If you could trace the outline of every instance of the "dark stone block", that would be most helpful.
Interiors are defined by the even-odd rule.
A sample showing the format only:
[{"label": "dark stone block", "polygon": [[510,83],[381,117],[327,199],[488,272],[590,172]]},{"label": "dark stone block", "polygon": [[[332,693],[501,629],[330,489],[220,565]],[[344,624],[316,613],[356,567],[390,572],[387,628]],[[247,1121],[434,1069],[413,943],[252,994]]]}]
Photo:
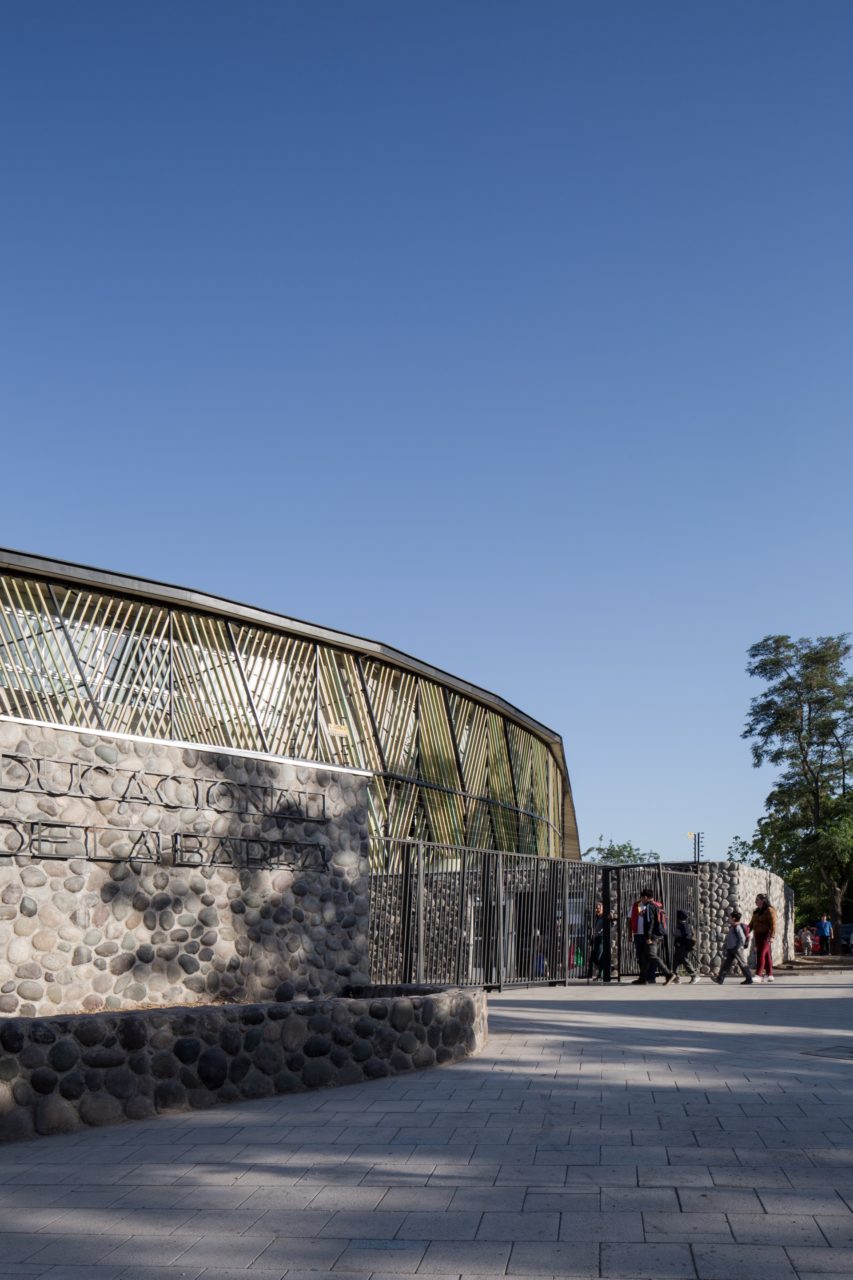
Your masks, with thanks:
[{"label": "dark stone block", "polygon": [[40,1045],[52,1045],[56,1039],[56,1030],[48,1023],[42,1021],[38,1021],[31,1024],[29,1037],[32,1043]]},{"label": "dark stone block", "polygon": [[81,1122],[77,1111],[72,1105],[56,1094],[39,1099],[35,1106],[34,1123],[36,1132],[44,1135],[73,1132],[81,1127]]},{"label": "dark stone block", "polygon": [[310,1088],[320,1087],[329,1084],[334,1078],[335,1073],[331,1063],[324,1058],[307,1061],[302,1071],[302,1079],[306,1086]]},{"label": "dark stone block", "polygon": [[63,1038],[56,1042],[50,1049],[48,1053],[48,1060],[51,1066],[58,1072],[64,1072],[70,1070],[79,1059],[80,1053],[77,1045],[71,1038]]},{"label": "dark stone block", "polygon": [[220,1043],[223,1050],[228,1054],[232,1056],[240,1051],[242,1044],[242,1037],[237,1026],[231,1024],[225,1026],[222,1030],[220,1036]]},{"label": "dark stone block", "polygon": [[101,1017],[87,1017],[73,1022],[73,1033],[80,1044],[89,1047],[101,1044],[107,1036],[107,1025]]},{"label": "dark stone block", "polygon": [[126,1066],[109,1069],[105,1073],[104,1081],[107,1091],[113,1096],[123,1100],[134,1096],[138,1088],[137,1076]]},{"label": "dark stone block", "polygon": [[85,1078],[82,1072],[77,1071],[65,1075],[60,1082],[59,1088],[59,1092],[64,1098],[75,1101],[83,1095],[86,1089],[86,1083]]},{"label": "dark stone block", "polygon": [[354,1063],[350,1062],[341,1067],[337,1075],[337,1084],[342,1085],[353,1084],[362,1082],[364,1078],[364,1073],[361,1067]]},{"label": "dark stone block", "polygon": [[185,1036],[176,1040],[174,1047],[174,1053],[181,1063],[189,1064],[195,1061],[198,1057],[202,1049],[201,1041],[194,1037]]},{"label": "dark stone block", "polygon": [[306,1057],[313,1058],[318,1058],[328,1055],[331,1048],[331,1040],[329,1036],[325,1035],[311,1035],[305,1043],[303,1050]]},{"label": "dark stone block", "polygon": [[377,1021],[384,1021],[388,1016],[388,1006],[385,1002],[378,1000],[373,1000],[369,1007],[370,1017]]},{"label": "dark stone block", "polygon": [[48,1067],[44,1066],[40,1066],[33,1071],[30,1078],[30,1083],[35,1092],[41,1095],[46,1095],[55,1091],[58,1083],[58,1077],[55,1071]]},{"label": "dark stone block", "polygon": [[373,1054],[373,1047],[371,1041],[367,1039],[357,1039],[351,1047],[351,1056],[357,1062],[366,1062]]},{"label": "dark stone block", "polygon": [[118,1100],[105,1092],[85,1093],[79,1103],[79,1114],[84,1123],[96,1127],[117,1123],[123,1118],[124,1112]]},{"label": "dark stone block", "polygon": [[389,1073],[387,1064],[379,1058],[373,1057],[366,1061],[363,1068],[365,1076],[370,1079],[376,1079],[386,1077]]},{"label": "dark stone block", "polygon": [[18,1021],[9,1021],[0,1028],[0,1043],[7,1052],[17,1054],[23,1049],[26,1039],[23,1027]]},{"label": "dark stone block", "polygon": [[147,1044],[148,1032],[146,1021],[139,1017],[130,1017],[120,1019],[118,1030],[118,1040],[124,1048],[130,1051],[143,1048]]},{"label": "dark stone block", "polygon": [[130,971],[134,966],[136,962],[136,957],[134,952],[122,952],[111,959],[109,963],[110,972],[116,976],[120,976]]},{"label": "dark stone block", "polygon": [[124,1107],[124,1111],[127,1118],[133,1120],[149,1118],[155,1114],[155,1109],[153,1100],[149,1097],[141,1094],[136,1094],[125,1102]]},{"label": "dark stone block", "polygon": [[42,1066],[46,1060],[46,1054],[43,1048],[28,1043],[18,1056],[20,1065],[29,1070]]},{"label": "dark stone block", "polygon": [[178,1071],[178,1061],[170,1051],[164,1050],[154,1054],[151,1060],[151,1071],[154,1076],[160,1079],[167,1079],[176,1076]]},{"label": "dark stone block", "polygon": [[406,1054],[402,1053],[399,1049],[395,1049],[391,1054],[389,1064],[393,1072],[400,1073],[411,1070],[412,1066],[411,1060]]},{"label": "dark stone block", "polygon": [[197,1071],[200,1081],[209,1089],[219,1089],[224,1083],[228,1073],[228,1060],[224,1051],[212,1045],[204,1050],[198,1060]]},{"label": "dark stone block", "polygon": [[272,1080],[252,1066],[249,1071],[241,1082],[240,1089],[242,1096],[248,1099],[258,1099],[272,1096],[274,1091]]},{"label": "dark stone block", "polygon": [[157,1111],[164,1111],[181,1109],[186,1101],[186,1089],[176,1080],[162,1080],[156,1084],[154,1095],[154,1105]]},{"label": "dark stone block", "polygon": [[83,1061],[86,1066],[97,1068],[109,1068],[123,1065],[126,1060],[126,1054],[124,1050],[117,1046],[111,1048],[101,1045],[87,1050],[83,1055]]},{"label": "dark stone block", "polygon": [[139,962],[146,964],[152,963],[155,958],[155,948],[149,944],[143,944],[137,948],[136,955]]},{"label": "dark stone block", "polygon": [[405,1032],[400,1035],[397,1044],[398,1049],[404,1053],[410,1055],[414,1054],[417,1050],[419,1046],[419,1040],[410,1032]]},{"label": "dark stone block", "polygon": [[263,1037],[263,1032],[261,1027],[253,1027],[244,1034],[243,1041],[246,1052],[252,1052],[261,1044]]},{"label": "dark stone block", "polygon": [[397,999],[392,1002],[390,1014],[390,1023],[396,1030],[401,1031],[405,1030],[410,1024],[413,1018],[413,1009],[411,1001],[407,999]]},{"label": "dark stone block", "polygon": [[251,1060],[247,1054],[241,1053],[231,1061],[228,1071],[228,1078],[232,1083],[239,1084],[245,1077],[251,1067]]},{"label": "dark stone block", "polygon": [[462,1027],[457,1019],[451,1018],[444,1026],[442,1032],[442,1043],[447,1046],[457,1043],[460,1039],[462,1034]]},{"label": "dark stone block", "polygon": [[274,1076],[273,1080],[274,1088],[277,1093],[286,1093],[296,1091],[300,1088],[300,1078],[288,1071],[280,1071]]}]

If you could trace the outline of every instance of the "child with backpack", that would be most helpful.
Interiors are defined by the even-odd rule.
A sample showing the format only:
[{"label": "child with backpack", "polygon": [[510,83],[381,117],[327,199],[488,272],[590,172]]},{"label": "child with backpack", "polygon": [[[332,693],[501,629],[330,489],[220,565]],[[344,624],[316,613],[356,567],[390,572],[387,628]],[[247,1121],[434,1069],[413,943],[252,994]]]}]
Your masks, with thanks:
[{"label": "child with backpack", "polygon": [[730,927],[726,938],[725,949],[726,954],[719,972],[715,977],[715,981],[721,985],[736,964],[744,976],[742,985],[753,985],[753,977],[747,962],[746,955],[748,948],[748,931],[741,923],[742,917],[739,911],[733,910],[730,915]]},{"label": "child with backpack", "polygon": [[691,985],[700,981],[700,976],[694,963],[692,956],[696,943],[694,931],[686,910],[680,908],[676,913],[676,927],[674,939],[674,948],[673,969],[676,975],[675,982],[679,981],[678,973],[680,968],[684,967],[690,977]]}]

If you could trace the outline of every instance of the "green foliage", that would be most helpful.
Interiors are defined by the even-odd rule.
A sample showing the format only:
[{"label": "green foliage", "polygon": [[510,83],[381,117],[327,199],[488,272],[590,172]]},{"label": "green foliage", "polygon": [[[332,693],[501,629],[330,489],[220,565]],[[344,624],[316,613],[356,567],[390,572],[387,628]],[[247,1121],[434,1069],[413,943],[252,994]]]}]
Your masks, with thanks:
[{"label": "green foliage", "polygon": [[773,870],[789,882],[811,918],[828,907],[836,924],[841,923],[844,899],[853,876],[853,682],[845,666],[852,650],[847,635],[793,641],[787,636],[768,636],[749,649],[748,673],[766,682],[766,689],[752,700],[743,737],[750,739],[754,765],[773,764],[780,770],[751,843],[736,838],[730,850],[731,857]]},{"label": "green foliage", "polygon": [[626,865],[641,863],[659,863],[661,859],[659,853],[650,850],[644,853],[630,841],[615,843],[611,838],[605,845],[603,834],[599,836],[599,843],[584,850],[583,859],[588,862],[605,864]]}]

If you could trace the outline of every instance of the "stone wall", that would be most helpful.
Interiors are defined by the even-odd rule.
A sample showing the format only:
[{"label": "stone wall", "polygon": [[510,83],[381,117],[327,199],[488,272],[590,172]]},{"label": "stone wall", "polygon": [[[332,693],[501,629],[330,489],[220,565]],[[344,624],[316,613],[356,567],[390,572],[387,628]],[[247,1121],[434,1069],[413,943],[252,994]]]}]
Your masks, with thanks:
[{"label": "stone wall", "polygon": [[368,892],[367,778],[359,774],[233,754],[202,752],[172,745],[0,720],[0,1014],[23,1016],[208,1002],[212,999],[248,1002],[335,994],[351,983],[366,983]]},{"label": "stone wall", "polygon": [[159,1010],[40,1019],[8,1018],[0,1021],[0,1140],[13,1140],[213,1105],[330,1085],[348,1084],[455,1061],[481,1049],[487,1038],[486,996],[480,991],[412,989],[403,994],[364,991],[362,998]]},{"label": "stone wall", "polygon": [[[771,873],[734,862],[708,862],[700,864],[700,881],[699,960],[703,970],[716,972],[720,967],[729,925],[729,912],[734,908],[740,910],[747,924],[754,909],[756,894],[763,893],[768,896],[777,913],[777,932],[773,947],[773,960],[777,963],[792,958],[794,953],[794,900],[792,892],[781,878]],[[672,864],[674,869],[684,870],[683,864]]]}]

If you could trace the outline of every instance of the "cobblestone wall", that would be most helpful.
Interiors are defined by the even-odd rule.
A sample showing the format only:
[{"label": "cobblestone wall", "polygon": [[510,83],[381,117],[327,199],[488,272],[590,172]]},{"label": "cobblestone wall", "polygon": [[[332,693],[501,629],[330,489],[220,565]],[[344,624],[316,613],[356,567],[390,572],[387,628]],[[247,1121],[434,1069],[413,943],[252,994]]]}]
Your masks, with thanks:
[{"label": "cobblestone wall", "polygon": [[[749,922],[757,894],[766,893],[777,913],[777,932],[773,946],[773,959],[776,963],[794,957],[794,897],[782,879],[774,874],[734,862],[709,862],[700,864],[700,885],[699,956],[702,969],[716,971],[720,966],[729,925],[729,912],[735,908],[741,911],[745,922]],[[684,870],[683,864],[672,864],[674,869]]]},{"label": "cobblestone wall", "polygon": [[366,779],[360,775],[231,754],[201,752],[176,746],[0,721],[0,1014],[26,1015],[208,1002],[213,998],[246,1002],[334,994],[350,984],[367,982],[368,848]]},{"label": "cobblestone wall", "polygon": [[0,1142],[149,1117],[162,1112],[179,1111],[331,1085],[343,1085],[456,1061],[481,1049],[487,1038],[486,995],[480,991],[411,989],[404,994],[365,992],[362,998],[144,1011],[62,1018],[0,1020]]}]

